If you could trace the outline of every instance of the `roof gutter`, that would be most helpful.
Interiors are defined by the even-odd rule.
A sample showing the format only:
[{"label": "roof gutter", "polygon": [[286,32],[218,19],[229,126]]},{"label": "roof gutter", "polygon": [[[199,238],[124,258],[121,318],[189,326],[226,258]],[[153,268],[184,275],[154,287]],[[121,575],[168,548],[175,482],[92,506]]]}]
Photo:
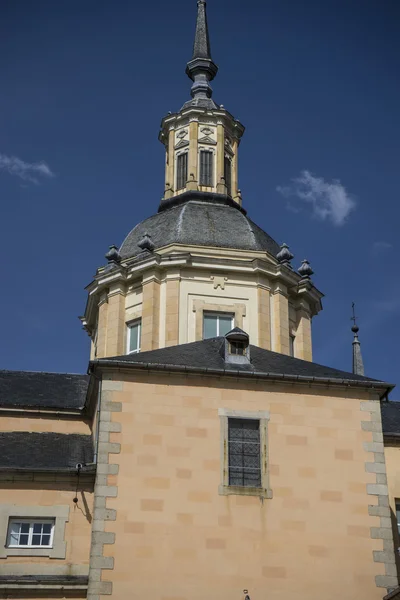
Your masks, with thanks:
[{"label": "roof gutter", "polygon": [[191,366],[162,364],[158,363],[134,363],[129,361],[113,360],[108,360],[107,358],[94,360],[89,362],[88,373],[95,373],[96,370],[104,368],[111,368],[119,370],[142,370],[169,373],[178,373],[209,376],[235,378],[241,378],[253,380],[266,380],[278,383],[300,383],[312,385],[326,385],[350,387],[378,391],[382,400],[396,385],[378,381],[367,381],[353,380],[285,374],[254,371],[246,371],[227,369],[210,368]]}]

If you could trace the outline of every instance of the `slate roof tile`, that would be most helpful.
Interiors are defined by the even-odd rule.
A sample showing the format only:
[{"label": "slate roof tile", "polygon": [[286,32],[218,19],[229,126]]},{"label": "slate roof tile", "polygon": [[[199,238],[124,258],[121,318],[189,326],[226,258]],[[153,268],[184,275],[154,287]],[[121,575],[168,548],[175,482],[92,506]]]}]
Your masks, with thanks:
[{"label": "slate roof tile", "polygon": [[73,409],[80,409],[84,407],[89,380],[89,376],[77,374],[49,373],[37,372],[0,370],[0,407],[32,408]]}]

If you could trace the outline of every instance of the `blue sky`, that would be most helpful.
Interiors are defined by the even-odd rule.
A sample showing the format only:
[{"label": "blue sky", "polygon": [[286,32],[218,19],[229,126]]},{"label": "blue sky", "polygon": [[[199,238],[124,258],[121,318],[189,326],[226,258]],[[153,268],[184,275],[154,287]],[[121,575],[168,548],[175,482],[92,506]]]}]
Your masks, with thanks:
[{"label": "blue sky", "polygon": [[[83,313],[86,299],[85,288],[111,243],[120,244],[129,230],[139,221],[156,211],[163,191],[164,152],[157,138],[160,119],[169,111],[177,111],[189,97],[190,83],[183,70],[191,55],[196,9],[195,0],[141,2],[84,0],[2,0],[0,12],[1,89],[0,96],[0,176],[2,264],[2,293],[0,297],[0,368],[80,372],[86,371],[89,343],[77,317]],[[314,361],[351,371],[351,302],[356,301],[366,374],[397,383],[400,330],[399,230],[400,80],[399,3],[395,0],[260,1],[208,0],[208,11],[213,57],[221,70],[213,83],[215,100],[221,103],[247,126],[240,149],[240,185],[247,214],[277,240],[290,244],[296,268],[307,257],[315,271],[314,282],[325,295],[323,311],[313,323]]]}]

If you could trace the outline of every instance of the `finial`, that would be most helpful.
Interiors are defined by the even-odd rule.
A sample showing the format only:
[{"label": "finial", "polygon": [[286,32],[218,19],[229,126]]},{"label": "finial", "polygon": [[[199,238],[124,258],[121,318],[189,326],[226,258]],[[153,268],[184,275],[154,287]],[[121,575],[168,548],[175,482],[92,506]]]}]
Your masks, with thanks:
[{"label": "finial", "polygon": [[352,317],[349,319],[353,321],[353,325],[351,329],[353,333],[357,334],[359,330],[359,327],[357,326],[356,319],[359,317],[356,317],[355,312],[355,304],[356,303],[352,302]]},{"label": "finial", "polygon": [[105,257],[108,261],[110,263],[115,262],[113,263],[117,263],[121,261],[121,257],[119,253],[118,248],[116,245],[111,245],[108,252],[106,253]]},{"label": "finial", "polygon": [[193,82],[191,90],[191,94],[193,98],[211,98],[212,94],[212,89],[209,82],[217,75],[218,68],[211,58],[211,52],[206,11],[206,2],[203,0],[198,0],[197,5],[198,9],[197,14],[196,31],[192,58],[187,64],[186,73]]},{"label": "finial", "polygon": [[301,276],[302,279],[305,280],[310,279],[311,275],[315,274],[314,273],[312,269],[308,260],[304,259],[302,262],[301,266],[299,267],[298,272]]},{"label": "finial", "polygon": [[355,374],[364,376],[364,368],[362,356],[361,351],[361,346],[358,337],[359,328],[356,322],[357,318],[355,314],[355,304],[353,301],[352,306],[352,316],[350,319],[354,323],[351,329],[354,334],[354,338],[352,343],[353,351],[353,373]]},{"label": "finial", "polygon": [[289,247],[287,244],[283,243],[280,247],[281,248],[279,252],[277,253],[276,257],[279,262],[279,263],[287,265],[290,268],[292,268],[290,262],[294,257],[294,255],[290,252]]},{"label": "finial", "polygon": [[151,237],[147,232],[145,232],[142,239],[141,239],[137,245],[144,251],[152,252],[155,248],[155,244],[152,242]]}]

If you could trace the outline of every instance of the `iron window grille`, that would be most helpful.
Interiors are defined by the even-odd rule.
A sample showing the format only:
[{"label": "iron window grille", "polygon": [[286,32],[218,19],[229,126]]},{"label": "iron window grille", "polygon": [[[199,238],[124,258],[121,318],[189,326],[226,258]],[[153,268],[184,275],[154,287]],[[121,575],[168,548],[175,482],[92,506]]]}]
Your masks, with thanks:
[{"label": "iron window grille", "polygon": [[186,185],[188,176],[188,152],[177,155],[177,190],[183,189]]},{"label": "iron window grille", "polygon": [[261,487],[261,457],[260,434],[260,424],[259,420],[232,418],[228,418],[228,454],[229,486],[250,487]]},{"label": "iron window grille", "polygon": [[212,187],[213,185],[213,163],[214,155],[212,151],[208,150],[200,150],[200,185]]},{"label": "iron window grille", "polygon": [[51,548],[53,543],[54,525],[54,520],[31,520],[11,519],[9,525],[7,546],[11,548]]}]

